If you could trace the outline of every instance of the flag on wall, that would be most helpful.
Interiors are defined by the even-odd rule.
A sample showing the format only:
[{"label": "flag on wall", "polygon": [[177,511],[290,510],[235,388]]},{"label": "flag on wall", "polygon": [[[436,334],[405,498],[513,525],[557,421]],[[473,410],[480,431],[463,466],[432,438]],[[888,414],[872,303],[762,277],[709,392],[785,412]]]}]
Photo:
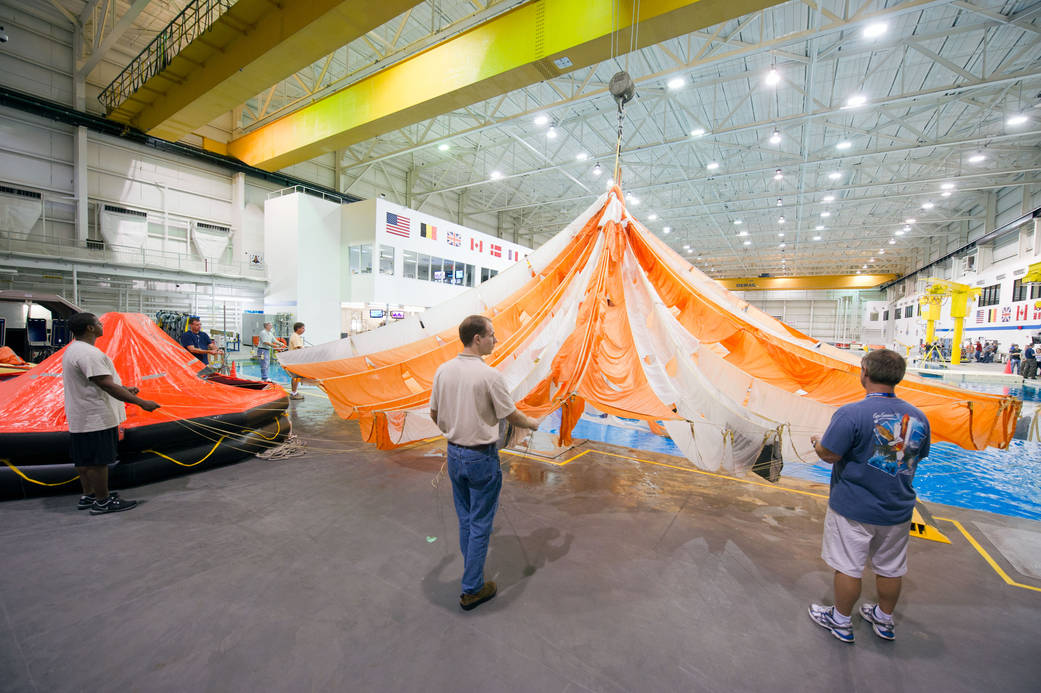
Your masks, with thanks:
[{"label": "flag on wall", "polygon": [[448,244],[456,247],[460,247],[462,243],[462,238],[460,234],[454,231],[448,231],[446,235],[446,240]]},{"label": "flag on wall", "polygon": [[1024,303],[1016,306],[1016,321],[1028,319],[1028,305]]},{"label": "flag on wall", "polygon": [[1012,315],[1011,311],[1011,307],[1006,306],[1001,309],[1001,313],[1000,322],[1010,322]]},{"label": "flag on wall", "polygon": [[518,259],[518,255],[517,251],[507,248],[507,260],[513,261]]},{"label": "flag on wall", "polygon": [[410,222],[407,217],[389,212],[386,213],[386,233],[406,238],[410,238]]},{"label": "flag on wall", "polygon": [[1032,315],[1032,319],[1036,320],[1041,319],[1041,306],[1035,304]]},{"label": "flag on wall", "polygon": [[420,236],[424,238],[428,238],[431,240],[436,240],[437,236],[437,230],[435,226],[424,223],[420,223]]},{"label": "flag on wall", "polygon": [[502,254],[502,248],[500,245],[490,244],[490,255],[501,258]]},{"label": "flag on wall", "polygon": [[483,240],[477,240],[471,237],[470,242],[470,248],[472,251],[475,250],[478,252],[483,252]]},{"label": "flag on wall", "polygon": [[977,310],[976,313],[976,321],[975,319],[976,324],[982,324],[984,321],[985,312],[982,310]]},{"label": "flag on wall", "polygon": [[988,310],[987,317],[987,322],[996,322],[998,318],[998,312],[996,308],[992,308]]}]

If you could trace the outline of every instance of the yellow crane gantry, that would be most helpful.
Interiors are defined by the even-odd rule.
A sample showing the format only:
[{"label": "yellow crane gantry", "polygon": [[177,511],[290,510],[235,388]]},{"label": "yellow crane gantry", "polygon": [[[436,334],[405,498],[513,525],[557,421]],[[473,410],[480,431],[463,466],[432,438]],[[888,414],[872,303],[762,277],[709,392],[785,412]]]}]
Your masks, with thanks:
[{"label": "yellow crane gantry", "polygon": [[[954,321],[954,330],[951,347],[951,364],[956,365],[961,363],[961,345],[963,334],[963,321],[969,311],[969,302],[979,296],[981,289],[944,279],[930,278],[926,294],[919,299],[927,325],[926,341],[931,345],[935,340],[935,321],[940,318],[942,302],[944,298],[951,297],[951,315]],[[1041,276],[1041,262],[1035,267]]]}]

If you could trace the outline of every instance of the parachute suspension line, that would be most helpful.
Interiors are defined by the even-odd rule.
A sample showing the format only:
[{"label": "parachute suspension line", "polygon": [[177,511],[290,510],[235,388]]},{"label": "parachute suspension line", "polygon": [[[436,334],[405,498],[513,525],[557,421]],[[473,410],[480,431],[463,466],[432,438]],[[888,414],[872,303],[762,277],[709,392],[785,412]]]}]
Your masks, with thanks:
[{"label": "parachute suspension line", "polygon": [[609,90],[617,105],[618,111],[618,120],[615,157],[613,173],[615,184],[621,186],[620,153],[623,132],[624,114],[624,106],[635,96],[635,85],[630,75],[624,70],[615,74],[610,81]]},{"label": "parachute suspension line", "polygon": [[61,486],[77,480],[80,478],[78,474],[75,476],[65,481],[52,483],[44,482],[31,478],[24,473],[23,471],[6,459],[0,459],[0,462],[2,462],[14,472],[18,476],[24,480],[40,486],[51,487]]}]

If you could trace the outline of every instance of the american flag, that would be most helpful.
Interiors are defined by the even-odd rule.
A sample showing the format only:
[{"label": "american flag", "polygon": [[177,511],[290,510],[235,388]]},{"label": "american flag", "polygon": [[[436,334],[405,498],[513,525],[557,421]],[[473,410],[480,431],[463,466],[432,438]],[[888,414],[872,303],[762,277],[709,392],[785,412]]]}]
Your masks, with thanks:
[{"label": "american flag", "polygon": [[497,257],[502,257],[502,248],[500,245],[490,244],[490,255]]},{"label": "american flag", "polygon": [[437,231],[436,226],[431,225],[424,223],[420,223],[420,236],[424,238],[428,238],[431,240],[436,240],[437,235]]},{"label": "american flag", "polygon": [[472,251],[475,250],[478,252],[483,252],[483,240],[477,240],[471,237],[470,242],[470,247]]},{"label": "american flag", "polygon": [[448,244],[453,246],[460,247],[462,243],[462,238],[460,234],[454,231],[448,231],[446,235],[446,240]]},{"label": "american flag", "polygon": [[976,323],[981,325],[984,321],[985,311],[981,310],[976,310]]},{"label": "american flag", "polygon": [[1001,309],[1001,319],[1000,317],[1001,322],[1010,322],[1012,315],[1011,311],[1011,307],[1006,306]]},{"label": "american flag", "polygon": [[386,214],[386,229],[387,233],[405,238],[410,238],[410,222],[407,217],[388,212]]}]

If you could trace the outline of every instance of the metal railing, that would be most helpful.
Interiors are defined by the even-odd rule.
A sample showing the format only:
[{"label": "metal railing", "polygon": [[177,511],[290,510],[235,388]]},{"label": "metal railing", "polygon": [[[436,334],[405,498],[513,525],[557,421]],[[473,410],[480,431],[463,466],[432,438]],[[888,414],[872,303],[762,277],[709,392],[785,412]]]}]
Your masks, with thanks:
[{"label": "metal railing", "polygon": [[247,261],[226,263],[216,262],[188,254],[131,246],[114,246],[98,241],[91,241],[87,246],[72,239],[34,234],[28,235],[0,230],[0,253],[30,257],[57,258],[64,260],[77,260],[85,262],[107,263],[136,268],[158,269],[208,275],[219,275],[227,277],[266,280],[266,266],[262,263]]},{"label": "metal railing", "polygon": [[98,96],[108,115],[123,103],[147,81],[161,72],[184,47],[205,31],[234,4],[236,0],[194,0],[161,31]]},{"label": "metal railing", "polygon": [[301,193],[317,197],[334,203],[341,204],[347,202],[342,195],[335,195],[304,185],[296,185],[267,193],[267,199],[271,199],[297,193]]}]

